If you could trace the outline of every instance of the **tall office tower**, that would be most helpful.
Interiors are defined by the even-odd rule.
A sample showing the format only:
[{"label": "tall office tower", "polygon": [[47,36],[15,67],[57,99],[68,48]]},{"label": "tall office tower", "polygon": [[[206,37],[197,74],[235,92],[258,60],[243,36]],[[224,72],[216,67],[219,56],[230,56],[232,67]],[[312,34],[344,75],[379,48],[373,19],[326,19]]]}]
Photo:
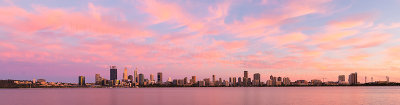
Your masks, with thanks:
[{"label": "tall office tower", "polygon": [[123,80],[126,81],[128,80],[127,67],[125,67],[123,74]]},{"label": "tall office tower", "polygon": [[117,79],[117,67],[115,66],[110,66],[110,80],[113,80],[115,82]]},{"label": "tall office tower", "polygon": [[278,76],[277,81],[282,81],[282,79],[283,78],[279,77]]},{"label": "tall office tower", "polygon": [[236,77],[233,77],[233,86],[237,86],[235,85],[237,84]]},{"label": "tall office tower", "polygon": [[248,84],[248,71],[244,71],[243,83],[245,83],[242,85],[247,86]]},{"label": "tall office tower", "polygon": [[212,82],[215,83],[216,82],[216,78],[215,75],[212,75]]},{"label": "tall office tower", "polygon": [[188,78],[186,77],[184,77],[183,84],[188,84]]},{"label": "tall office tower", "polygon": [[210,78],[206,78],[202,80],[206,81],[205,82],[205,86],[210,86],[210,81],[211,83]]},{"label": "tall office tower", "polygon": [[277,78],[271,75],[270,78],[271,81],[273,86],[275,86],[277,81]]},{"label": "tall office tower", "polygon": [[242,81],[241,77],[238,77],[238,85],[241,86],[242,85]]},{"label": "tall office tower", "polygon": [[79,76],[79,85],[81,86],[85,86],[86,85],[85,82],[85,77],[83,76]]},{"label": "tall office tower", "polygon": [[193,84],[197,83],[196,78],[196,76],[192,76],[192,80],[191,83]]},{"label": "tall office tower", "polygon": [[291,82],[289,78],[290,77],[284,77],[283,80],[283,85],[290,85],[290,81]]},{"label": "tall office tower", "polygon": [[152,74],[150,74],[150,82],[153,81],[154,81],[154,75]]},{"label": "tall office tower", "polygon": [[102,81],[100,74],[95,74],[95,83],[96,85],[100,85]]},{"label": "tall office tower", "polygon": [[133,82],[133,75],[129,75],[128,78],[129,81]]},{"label": "tall office tower", "polygon": [[137,73],[137,71],[138,73],[137,68],[135,68],[134,73],[134,83],[138,83],[139,82],[139,78]]},{"label": "tall office tower", "polygon": [[229,77],[229,83],[232,84],[232,77]]},{"label": "tall office tower", "polygon": [[140,73],[139,76],[139,85],[143,86],[144,84],[144,75]]},{"label": "tall office tower", "polygon": [[253,77],[253,79],[254,83],[252,83],[256,86],[259,86],[260,84],[260,80],[261,82],[260,78],[260,74],[259,73],[255,73]]},{"label": "tall office tower", "polygon": [[345,82],[345,75],[339,75],[338,78],[338,82],[341,83]]},{"label": "tall office tower", "polygon": [[158,72],[157,75],[157,82],[158,84],[162,84],[163,83],[162,78],[162,72]]},{"label": "tall office tower", "polygon": [[219,87],[222,83],[222,78],[219,78],[218,83]]},{"label": "tall office tower", "polygon": [[350,85],[354,85],[357,84],[357,72],[353,73],[352,72],[349,76],[349,79],[348,80]]},{"label": "tall office tower", "polygon": [[247,85],[250,86],[251,86],[252,82],[251,83],[251,78],[247,78],[248,80],[247,81]]}]

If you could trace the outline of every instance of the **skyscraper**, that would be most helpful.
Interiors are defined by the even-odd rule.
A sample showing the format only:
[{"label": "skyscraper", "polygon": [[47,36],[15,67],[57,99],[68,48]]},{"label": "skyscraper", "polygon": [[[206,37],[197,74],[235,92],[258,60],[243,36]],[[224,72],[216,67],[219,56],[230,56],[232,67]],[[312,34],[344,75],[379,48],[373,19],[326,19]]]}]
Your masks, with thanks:
[{"label": "skyscraper", "polygon": [[187,84],[188,82],[187,83],[188,79],[187,77],[184,77],[183,84]]},{"label": "skyscraper", "polygon": [[286,85],[284,86],[289,85],[290,85],[290,81],[291,82],[289,78],[290,77],[284,77],[283,80],[283,85]]},{"label": "skyscraper", "polygon": [[212,75],[212,82],[215,83],[216,82],[216,78],[215,75]]},{"label": "skyscraper", "polygon": [[162,84],[163,83],[162,78],[162,72],[158,72],[157,75],[157,82],[158,84]]},{"label": "skyscraper", "polygon": [[152,74],[150,74],[150,80],[151,82],[154,81],[154,75]]},{"label": "skyscraper", "polygon": [[241,77],[238,77],[238,85],[241,86],[242,86],[242,81]]},{"label": "skyscraper", "polygon": [[134,83],[138,83],[139,82],[139,78],[137,73],[137,71],[138,73],[137,68],[135,68],[134,73]]},{"label": "skyscraper", "polygon": [[83,76],[79,76],[79,85],[81,86],[85,86],[85,77]]},{"label": "skyscraper", "polygon": [[259,73],[255,73],[253,77],[254,79],[253,78],[254,83],[252,83],[256,86],[259,86],[260,84],[260,74]]},{"label": "skyscraper", "polygon": [[96,85],[100,85],[102,81],[102,79],[100,75],[101,74],[95,74],[95,83]]},{"label": "skyscraper", "polygon": [[117,67],[115,66],[110,66],[110,80],[113,80],[115,82],[117,79]]},{"label": "skyscraper", "polygon": [[237,82],[236,79],[237,81],[236,77],[233,77],[233,86],[236,86]]},{"label": "skyscraper", "polygon": [[339,75],[338,78],[338,82],[341,83],[345,82],[345,75]]},{"label": "skyscraper", "polygon": [[129,81],[133,82],[133,75],[129,75],[128,78]]},{"label": "skyscraper", "polygon": [[350,85],[354,85],[357,84],[357,72],[353,73],[352,72],[349,76],[349,79],[348,80]]},{"label": "skyscraper", "polygon": [[193,84],[197,83],[196,76],[192,76],[192,80],[191,83]]},{"label": "skyscraper", "polygon": [[247,85],[248,81],[248,71],[244,71],[243,83],[245,83],[242,85],[247,86],[248,84]]},{"label": "skyscraper", "polygon": [[139,76],[139,85],[143,86],[144,84],[144,75],[140,73]]},{"label": "skyscraper", "polygon": [[127,67],[125,67],[123,74],[123,80],[126,81],[128,80]]}]

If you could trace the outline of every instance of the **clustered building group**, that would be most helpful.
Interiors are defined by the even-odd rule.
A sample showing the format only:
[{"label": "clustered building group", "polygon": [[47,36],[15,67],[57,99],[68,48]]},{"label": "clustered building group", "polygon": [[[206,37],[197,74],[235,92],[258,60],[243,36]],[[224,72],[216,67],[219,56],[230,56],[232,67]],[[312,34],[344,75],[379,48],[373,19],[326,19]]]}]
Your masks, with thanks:
[{"label": "clustered building group", "polygon": [[[318,79],[314,79],[310,81],[304,80],[297,80],[292,82],[289,77],[276,77],[271,75],[269,79],[265,81],[261,81],[261,77],[260,73],[253,74],[253,78],[249,77],[248,71],[244,71],[243,77],[229,77],[229,80],[224,80],[221,78],[217,79],[215,75],[212,75],[212,78],[205,78],[201,80],[197,80],[196,76],[191,76],[191,78],[175,79],[168,78],[168,81],[163,81],[163,75],[161,71],[157,73],[156,81],[153,74],[150,74],[149,79],[145,78],[144,74],[140,73],[139,75],[136,67],[133,75],[128,75],[127,68],[124,69],[123,76],[122,80],[118,80],[117,75],[117,71],[118,71],[116,66],[110,66],[110,80],[106,79],[100,76],[100,74],[95,74],[95,84],[90,84],[85,83],[85,76],[79,76],[79,86],[99,86],[104,87],[102,86],[115,87],[157,87],[174,86],[178,86],[209,87],[218,87],[222,86],[227,87],[249,87],[272,86],[306,86],[310,85],[314,86],[327,85],[355,85],[360,84],[357,79],[357,73],[351,73],[348,77],[348,81],[346,81],[345,75],[338,75],[338,81],[331,81],[325,82]],[[389,79],[387,76],[387,81],[377,81],[374,83],[389,83]]]},{"label": "clustered building group", "polygon": [[249,77],[248,71],[244,71],[243,77],[231,77],[227,80],[223,80],[222,78],[217,78],[215,74],[210,78],[206,78],[198,80],[195,75],[190,77],[192,78],[185,77],[182,79],[173,79],[173,80],[169,77],[167,81],[163,81],[163,72],[158,72],[156,77],[152,74],[149,75],[149,79],[145,78],[144,74],[140,73],[138,75],[138,68],[135,69],[133,75],[128,75],[127,68],[124,69],[123,76],[122,80],[118,80],[117,71],[118,71],[116,66],[110,66],[110,79],[103,78],[100,74],[95,74],[95,83],[85,83],[85,76],[79,76],[79,82],[77,83],[48,82],[44,79],[22,80],[0,80],[0,88],[32,88],[55,87],[59,88],[68,87],[128,87],[252,87],[275,86],[331,86],[364,85],[371,86],[380,85],[384,85],[399,86],[400,83],[393,82],[389,82],[389,77],[386,77],[386,81],[373,81],[372,76],[370,82],[367,82],[367,77],[366,77],[363,85],[357,79],[357,73],[351,73],[348,77],[346,82],[346,75],[338,75],[338,81],[329,81],[325,82],[324,80],[314,79],[309,81],[305,80],[301,80],[291,81],[289,77],[276,77],[271,75],[267,81],[261,81],[261,77],[260,73],[253,74],[253,78]]}]

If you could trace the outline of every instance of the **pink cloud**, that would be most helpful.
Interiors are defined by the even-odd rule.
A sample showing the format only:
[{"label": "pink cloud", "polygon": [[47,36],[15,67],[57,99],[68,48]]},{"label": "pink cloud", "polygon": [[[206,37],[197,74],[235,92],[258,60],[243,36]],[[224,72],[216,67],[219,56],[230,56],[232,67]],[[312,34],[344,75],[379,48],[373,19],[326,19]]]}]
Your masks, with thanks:
[{"label": "pink cloud", "polygon": [[272,36],[267,36],[265,39],[265,41],[276,45],[279,46],[288,44],[301,42],[307,40],[308,38],[308,36],[303,34],[304,33],[297,32],[293,32],[295,33],[284,34],[286,35]]},{"label": "pink cloud", "polygon": [[327,24],[329,30],[340,30],[344,29],[359,28],[371,27],[373,24],[373,20],[375,16],[375,14],[371,13],[364,13],[362,14],[357,14],[353,15],[343,18],[337,20],[331,21]]}]

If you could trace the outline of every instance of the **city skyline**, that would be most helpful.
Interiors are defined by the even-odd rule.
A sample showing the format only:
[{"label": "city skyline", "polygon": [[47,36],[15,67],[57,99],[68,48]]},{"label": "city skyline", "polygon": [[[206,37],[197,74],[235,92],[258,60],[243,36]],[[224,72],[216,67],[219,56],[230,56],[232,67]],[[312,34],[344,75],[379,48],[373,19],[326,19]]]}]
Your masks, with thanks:
[{"label": "city skyline", "polygon": [[[151,0],[141,1],[108,1],[104,0],[92,1],[53,1],[49,0],[37,1],[9,0],[0,0],[0,80],[15,79],[29,80],[43,78],[49,81],[60,82],[78,83],[77,76],[85,76],[87,82],[93,82],[96,74],[100,74],[104,77],[110,79],[126,79],[131,75],[135,80],[141,74],[147,79],[151,73],[155,79],[158,72],[162,72],[162,81],[170,78],[183,78],[195,75],[198,80],[209,78],[213,80],[212,75],[226,79],[230,77],[243,77],[243,70],[249,71],[248,76],[252,77],[254,73],[260,73],[261,80],[267,80],[270,75],[286,77],[296,80],[310,80],[317,79],[327,81],[337,80],[339,74],[347,77],[352,73],[357,72],[357,80],[361,82],[373,80],[386,80],[387,75],[391,81],[400,82],[400,35],[400,10],[400,0],[377,1],[371,0],[312,0],[298,1],[288,0],[202,1],[155,1]],[[118,66],[118,70],[111,76],[108,70],[110,65]],[[137,68],[138,72],[135,76],[132,71]],[[125,66],[128,72],[123,76]]]},{"label": "city skyline", "polygon": [[[229,78],[218,77],[214,74],[211,75],[211,77],[205,77],[202,79],[210,79],[211,82],[222,81],[226,81],[225,80],[230,82],[237,83],[243,82],[243,86],[249,85],[245,82],[250,82],[246,80],[250,78],[251,85],[258,85],[265,82],[266,81],[270,80],[274,80],[283,81],[287,79],[290,84],[290,80],[289,77],[270,74],[270,76],[262,77],[260,73],[254,73],[252,77],[250,76],[249,78],[249,72],[245,69],[242,76],[236,76],[238,77],[233,76],[227,77]],[[378,80],[374,81],[373,79],[369,80],[368,80],[366,76],[365,77],[364,82],[357,78],[363,78],[359,76],[358,77],[357,72],[353,72],[346,76],[346,74],[341,74],[337,75],[336,81],[334,79],[330,80],[325,80],[328,78],[316,78],[308,80],[306,79],[299,79],[297,80],[302,80],[309,81],[318,80],[322,82],[322,83],[329,82],[338,82],[336,83],[342,84],[347,83],[345,84],[353,85],[357,84],[370,83],[380,81],[389,81],[389,76],[385,76],[385,80]],[[147,79],[149,82],[153,82],[153,84],[163,84],[163,82],[172,82],[170,81],[164,81],[162,72],[157,72],[157,76],[155,80],[154,78],[154,74],[148,74],[150,78],[146,78],[146,74],[143,74],[139,72],[139,75],[141,75],[141,77],[130,80],[136,82],[142,80],[142,81]],[[185,76],[183,77],[186,83],[187,82],[198,82],[196,79],[196,75],[191,75],[193,76]],[[110,66],[110,76],[114,73],[117,68],[116,66]],[[99,74],[95,74],[95,81],[92,83],[97,83],[97,79]],[[136,70],[131,74],[135,75],[138,71],[138,68],[133,69]],[[118,80],[125,81],[123,80],[128,81],[128,79],[125,80],[124,77]],[[128,73],[124,72],[123,75],[128,75],[133,76]],[[179,80],[183,78],[181,78],[173,78],[173,80]],[[127,67],[124,67],[124,71],[126,71],[128,70]],[[186,78],[191,77],[191,80],[190,80]],[[102,78],[107,80],[107,78],[101,77]],[[390,81],[391,82],[398,82],[396,81]],[[171,78],[170,76],[167,78]],[[265,80],[262,79],[264,78]]]}]

